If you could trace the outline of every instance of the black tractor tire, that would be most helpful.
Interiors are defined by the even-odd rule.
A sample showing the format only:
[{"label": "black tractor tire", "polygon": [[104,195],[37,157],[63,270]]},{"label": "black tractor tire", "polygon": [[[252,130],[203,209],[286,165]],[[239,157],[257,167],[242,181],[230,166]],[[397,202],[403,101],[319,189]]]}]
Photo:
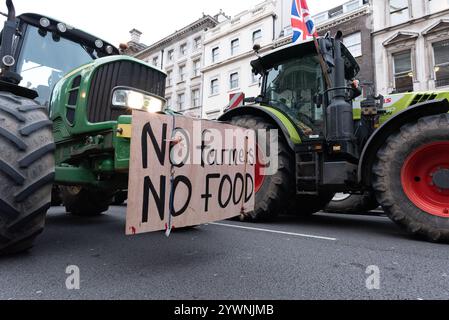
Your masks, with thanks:
[{"label": "black tractor tire", "polygon": [[55,165],[54,154],[55,146],[52,131],[52,122],[47,118],[46,107],[38,105],[35,101],[4,92],[0,92],[0,255],[13,254],[28,250],[32,247],[36,238],[44,229],[47,210],[50,209],[52,188],[55,175]]},{"label": "black tractor tire", "polygon": [[[423,147],[436,143],[447,143],[449,139],[449,114],[443,114],[434,116],[424,117],[414,123],[406,124],[397,132],[389,137],[382,149],[378,152],[376,161],[373,167],[373,186],[378,201],[390,218],[396,223],[412,234],[433,242],[447,242],[449,238],[449,217],[440,217],[420,209],[407,194],[402,180],[403,176],[403,170],[406,166],[409,158]],[[427,183],[424,177],[416,177],[414,183]],[[442,155],[435,154],[431,157],[437,157]]]},{"label": "black tractor tire", "polygon": [[[279,163],[279,167],[275,175],[270,176],[266,176],[260,189],[256,194],[254,211],[241,216],[241,220],[250,222],[269,221],[273,220],[280,214],[284,212],[293,195],[294,189],[294,157],[292,153],[289,149],[285,140],[279,135],[278,141],[279,145],[278,155]],[[232,124],[240,127],[257,130],[267,130],[276,129],[274,126],[262,117],[244,115],[231,119]],[[270,141],[257,141],[258,144],[268,144]],[[277,138],[275,136],[268,135],[270,140]]]},{"label": "black tractor tire", "polygon": [[354,195],[356,194],[346,195],[349,197],[342,199],[337,199],[337,197],[333,198],[324,211],[331,213],[352,214],[368,213],[367,212],[377,209],[379,206],[374,194],[370,192],[366,192],[365,194],[361,195]]},{"label": "black tractor tire", "polygon": [[326,192],[316,196],[314,195],[300,195],[296,196],[294,200],[289,207],[286,213],[289,215],[293,215],[305,217],[310,216],[314,214],[323,210],[327,206],[334,196],[334,194]]},{"label": "black tractor tire", "polygon": [[61,186],[62,200],[67,212],[75,216],[84,217],[93,217],[101,215],[108,210],[113,201],[113,192],[78,186]]}]

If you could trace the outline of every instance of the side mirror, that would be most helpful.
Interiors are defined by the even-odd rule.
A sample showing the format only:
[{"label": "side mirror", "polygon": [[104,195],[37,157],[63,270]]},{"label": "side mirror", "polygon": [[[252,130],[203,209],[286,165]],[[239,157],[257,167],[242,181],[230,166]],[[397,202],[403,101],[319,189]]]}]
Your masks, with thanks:
[{"label": "side mirror", "polygon": [[254,103],[256,102],[256,98],[254,97],[247,97],[249,98],[245,98],[244,101],[245,105],[247,103]]}]

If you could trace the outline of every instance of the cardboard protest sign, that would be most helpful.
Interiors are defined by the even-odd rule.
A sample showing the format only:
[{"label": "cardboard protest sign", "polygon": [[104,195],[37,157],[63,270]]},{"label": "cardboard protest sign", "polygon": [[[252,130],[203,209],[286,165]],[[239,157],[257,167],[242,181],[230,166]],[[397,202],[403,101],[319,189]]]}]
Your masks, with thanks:
[{"label": "cardboard protest sign", "polygon": [[255,198],[254,183],[256,153],[255,148],[255,135],[253,131],[226,124],[204,120],[134,111],[132,123],[131,153],[129,179],[127,221],[126,233],[130,235],[155,231],[166,230],[170,220],[175,228],[192,226],[235,217],[244,212],[253,211]]}]

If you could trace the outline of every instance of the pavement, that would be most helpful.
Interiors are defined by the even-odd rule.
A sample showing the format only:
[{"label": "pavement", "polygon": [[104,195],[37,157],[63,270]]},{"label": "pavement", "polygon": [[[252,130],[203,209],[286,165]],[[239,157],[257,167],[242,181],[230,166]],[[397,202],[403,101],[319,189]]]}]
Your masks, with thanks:
[{"label": "pavement", "polygon": [[[50,209],[45,232],[38,240],[34,249],[28,253],[0,259],[0,299],[180,299],[184,300],[205,299],[219,300],[238,299],[264,300],[281,299],[408,299],[412,300],[449,299],[449,245],[422,242],[410,237],[383,216],[320,214],[310,218],[282,217],[276,222],[264,224],[247,224],[234,221],[226,221],[190,229],[176,231],[169,239],[161,232],[129,237],[125,236],[125,207],[112,207],[106,215],[88,219],[69,216],[62,207]],[[80,290],[67,290],[67,266],[76,266],[80,273]]]}]

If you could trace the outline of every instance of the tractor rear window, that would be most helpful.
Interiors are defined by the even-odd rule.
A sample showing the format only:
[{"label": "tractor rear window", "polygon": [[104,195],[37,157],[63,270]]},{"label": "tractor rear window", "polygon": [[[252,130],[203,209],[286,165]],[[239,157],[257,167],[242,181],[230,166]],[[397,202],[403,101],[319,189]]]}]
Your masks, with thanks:
[{"label": "tractor rear window", "polygon": [[36,100],[42,104],[48,106],[51,93],[56,83],[72,70],[93,60],[95,57],[88,53],[85,48],[79,44],[60,37],[55,37],[50,33],[40,33],[38,29],[32,26],[28,26],[18,63],[18,71],[23,78],[21,85],[38,92],[39,96]]}]

